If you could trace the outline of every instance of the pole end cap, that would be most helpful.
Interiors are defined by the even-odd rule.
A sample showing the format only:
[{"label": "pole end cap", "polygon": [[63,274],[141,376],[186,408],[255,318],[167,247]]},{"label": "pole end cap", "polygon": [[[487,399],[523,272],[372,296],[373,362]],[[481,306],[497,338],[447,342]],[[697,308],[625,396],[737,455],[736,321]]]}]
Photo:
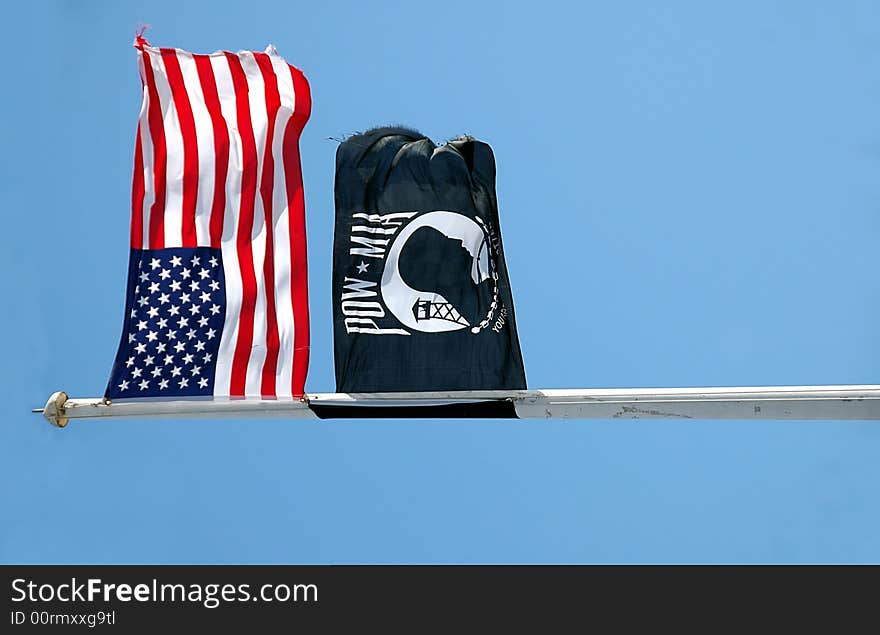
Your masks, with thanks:
[{"label": "pole end cap", "polygon": [[64,391],[57,391],[50,396],[43,410],[43,415],[50,424],[59,428],[63,428],[67,426],[69,420],[65,415],[64,406],[69,397]]}]

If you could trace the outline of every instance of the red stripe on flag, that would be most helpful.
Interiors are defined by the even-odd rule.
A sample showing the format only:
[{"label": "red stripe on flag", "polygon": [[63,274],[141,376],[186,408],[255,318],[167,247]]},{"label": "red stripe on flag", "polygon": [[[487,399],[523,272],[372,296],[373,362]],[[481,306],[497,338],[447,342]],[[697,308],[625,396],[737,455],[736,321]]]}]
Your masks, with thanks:
[{"label": "red stripe on flag", "polygon": [[143,51],[144,71],[149,99],[148,120],[153,148],[153,173],[154,185],[153,189],[155,196],[150,209],[148,248],[153,249],[160,249],[164,247],[164,220],[167,153],[161,105],[155,82],[150,55],[147,51]]},{"label": "red stripe on flag", "polygon": [[137,127],[137,132],[134,161],[134,170],[132,182],[132,208],[131,231],[131,247],[135,249],[143,249],[143,203],[145,195],[143,165],[141,134],[140,122]]},{"label": "red stripe on flag", "polygon": [[266,319],[267,323],[266,354],[261,376],[261,396],[266,397],[276,397],[276,371],[280,344],[275,305],[274,240],[274,222],[273,205],[274,171],[273,144],[275,121],[280,105],[280,97],[277,79],[273,70],[271,61],[266,53],[253,53],[264,81],[268,125],[260,186],[260,192],[263,204],[266,230],[266,248],[263,271],[266,294]]},{"label": "red stripe on flag", "polygon": [[159,50],[164,63],[174,103],[176,107],[183,142],[182,209],[182,247],[196,247],[198,242],[196,232],[196,208],[199,178],[199,159],[195,123],[192,109],[175,49],[163,48]]},{"label": "red stripe on flag", "polygon": [[230,396],[245,396],[246,376],[252,344],[257,290],[253,262],[252,241],[257,174],[257,157],[255,140],[249,106],[247,78],[237,55],[225,51],[229,65],[235,93],[238,131],[242,142],[242,170],[241,191],[236,246],[242,281],[242,304],[239,317],[239,330],[233,358],[230,387]]},{"label": "red stripe on flag", "polygon": [[210,242],[212,247],[219,248],[223,229],[224,210],[226,203],[226,197],[225,188],[229,157],[229,137],[226,124],[222,114],[216,81],[209,56],[203,55],[194,55],[195,62],[200,83],[212,124],[213,134],[215,174],[213,198],[209,226]]},{"label": "red stripe on flag", "polygon": [[300,135],[310,115],[311,101],[309,85],[301,71],[291,66],[290,70],[295,92],[295,103],[294,112],[285,131],[283,143],[291,248],[291,293],[294,316],[294,346],[292,376],[292,392],[295,397],[302,397],[309,361],[309,338],[308,281],[304,201],[299,144]]}]

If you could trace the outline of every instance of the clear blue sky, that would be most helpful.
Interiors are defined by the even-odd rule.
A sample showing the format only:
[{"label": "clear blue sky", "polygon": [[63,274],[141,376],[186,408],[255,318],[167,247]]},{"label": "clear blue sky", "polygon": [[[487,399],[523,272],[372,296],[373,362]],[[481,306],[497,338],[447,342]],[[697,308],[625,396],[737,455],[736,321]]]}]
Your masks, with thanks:
[{"label": "clear blue sky", "polygon": [[140,86],[131,42],[136,24],[146,22],[151,43],[200,51],[276,48],[310,79],[315,106],[302,140],[310,260],[312,360],[307,389],[333,390],[330,279],[335,143],[327,139],[385,123],[411,124],[439,141],[468,132],[492,144],[498,160],[500,213],[529,383],[533,388],[880,383],[880,267],[880,6],[875,2],[400,2],[18,2],[4,8],[1,121],[3,358],[0,368],[0,561],[38,563],[361,563],[880,562],[880,424],[863,422],[488,422],[84,421],[58,431],[30,412],[57,388],[82,397],[102,394],[121,330],[126,271],[132,156]]}]

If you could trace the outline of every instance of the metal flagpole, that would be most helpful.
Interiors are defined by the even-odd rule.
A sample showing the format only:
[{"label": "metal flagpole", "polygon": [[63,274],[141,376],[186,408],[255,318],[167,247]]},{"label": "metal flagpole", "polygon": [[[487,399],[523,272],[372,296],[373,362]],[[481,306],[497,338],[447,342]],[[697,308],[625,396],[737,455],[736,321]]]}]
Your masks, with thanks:
[{"label": "metal flagpole", "polygon": [[[335,418],[345,411],[345,418],[385,418],[396,409],[417,409],[415,417],[432,417],[433,409],[451,406],[504,405],[509,407],[509,418],[538,419],[663,419],[816,420],[880,420],[880,385],[841,385],[835,386],[720,387],[704,388],[602,389],[499,391],[451,391],[365,394],[321,393],[307,395],[303,400],[228,399],[159,401],[149,400],[109,401],[105,399],[73,399],[63,392],[54,392],[43,409],[36,409],[53,425],[64,428],[70,419],[103,418],[272,418],[307,419]],[[466,418],[493,418],[493,415],[469,414]],[[485,409],[462,412],[491,412]]]}]

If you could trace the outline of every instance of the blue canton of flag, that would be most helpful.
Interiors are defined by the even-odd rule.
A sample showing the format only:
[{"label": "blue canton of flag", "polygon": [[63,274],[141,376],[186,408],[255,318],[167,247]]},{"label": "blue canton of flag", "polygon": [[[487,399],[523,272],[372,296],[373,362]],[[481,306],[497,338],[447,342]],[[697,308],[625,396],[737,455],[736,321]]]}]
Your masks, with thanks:
[{"label": "blue canton of flag", "polygon": [[224,275],[220,249],[198,247],[145,250],[132,250],[129,268],[126,313],[122,338],[105,396],[110,399],[157,397],[175,398],[213,395],[215,370],[226,310]]}]

